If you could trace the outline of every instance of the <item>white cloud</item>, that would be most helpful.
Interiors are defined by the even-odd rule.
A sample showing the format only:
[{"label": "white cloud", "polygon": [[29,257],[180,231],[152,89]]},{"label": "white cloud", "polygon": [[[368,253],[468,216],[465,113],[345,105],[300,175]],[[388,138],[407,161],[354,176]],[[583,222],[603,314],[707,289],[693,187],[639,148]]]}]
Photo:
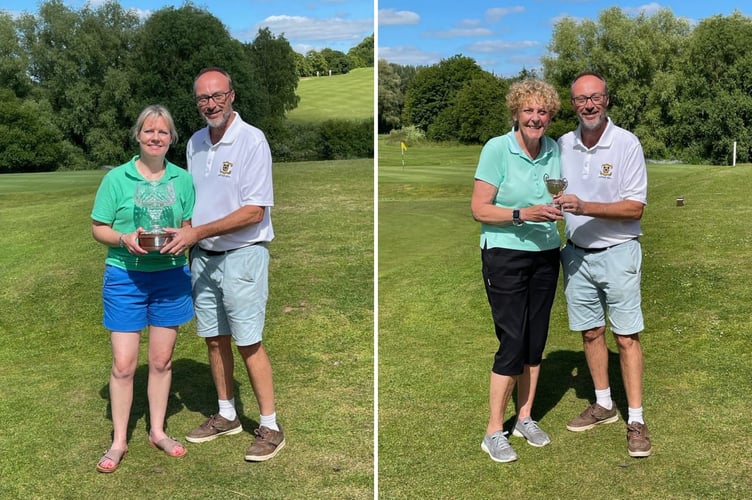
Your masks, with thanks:
[{"label": "white cloud", "polygon": [[136,14],[142,21],[147,19],[152,15],[154,11],[148,9],[130,8],[129,8],[125,10],[127,10]]},{"label": "white cloud", "polygon": [[455,28],[444,31],[426,32],[424,36],[431,38],[441,38],[445,39],[449,38],[466,37],[476,37],[489,36],[494,34],[493,31],[487,28],[479,27],[473,28]]},{"label": "white cloud", "polygon": [[366,36],[370,35],[374,31],[373,21],[369,19],[354,20],[339,18],[320,19],[301,16],[278,15],[268,17],[259,23],[251,30],[244,31],[236,36],[241,40],[254,40],[259,29],[267,27],[276,35],[283,35],[292,44],[301,45],[307,42],[359,42]]},{"label": "white cloud", "polygon": [[521,6],[512,6],[514,7],[496,8],[491,8],[485,11],[485,16],[486,20],[490,23],[494,23],[499,21],[500,19],[509,14],[520,13],[525,13],[525,7]]},{"label": "white cloud", "polygon": [[415,25],[419,23],[420,17],[417,13],[410,11],[398,11],[394,9],[380,9],[378,12],[378,23],[380,26],[395,25]]},{"label": "white cloud", "polygon": [[441,54],[437,52],[426,52],[412,46],[402,46],[398,47],[378,47],[378,59],[384,59],[390,63],[394,63],[402,65],[419,66],[428,66],[439,62],[442,58]]},{"label": "white cloud", "polygon": [[649,16],[658,12],[662,7],[659,3],[654,2],[640,6],[634,7],[624,7],[623,11],[627,14],[636,16],[642,13]]},{"label": "white cloud", "polygon": [[456,24],[456,26],[466,28],[477,27],[481,25],[480,21],[476,19],[463,19]]},{"label": "white cloud", "polygon": [[541,42],[535,41],[506,41],[499,40],[495,41],[483,41],[472,43],[468,47],[471,52],[485,53],[512,52],[524,49],[536,48],[541,46]]},{"label": "white cloud", "polygon": [[[150,17],[154,12],[154,10],[148,9],[143,9],[132,7],[127,7],[123,6],[121,1],[121,8],[126,11],[134,14],[139,17],[142,21]],[[84,3],[93,10],[96,10],[113,0],[88,0]]]}]

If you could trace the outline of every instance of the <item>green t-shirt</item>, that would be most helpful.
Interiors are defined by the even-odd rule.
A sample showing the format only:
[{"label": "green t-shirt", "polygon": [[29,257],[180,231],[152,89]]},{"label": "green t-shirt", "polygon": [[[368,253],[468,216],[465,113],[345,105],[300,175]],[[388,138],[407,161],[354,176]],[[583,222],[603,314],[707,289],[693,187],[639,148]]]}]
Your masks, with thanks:
[{"label": "green t-shirt", "polygon": [[[490,139],[483,148],[474,178],[494,185],[498,190],[493,204],[500,207],[515,209],[541,204],[551,203],[552,197],[548,192],[544,182],[544,174],[551,178],[560,178],[561,174],[559,149],[555,141],[544,135],[541,151],[535,160],[531,160],[521,149],[514,136],[514,130],[506,134]],[[553,249],[562,245],[555,221],[550,222],[526,222],[521,226],[495,226],[481,223],[481,232],[480,247],[501,248],[530,251],[540,251]]]},{"label": "green t-shirt", "polygon": [[[130,161],[113,169],[104,176],[96,195],[91,217],[95,221],[110,225],[116,231],[123,233],[132,233],[140,226],[148,231],[149,217],[145,209],[136,205],[134,201],[134,193],[139,182],[146,182],[136,168],[135,162],[138,156],[134,156]],[[191,175],[185,170],[167,161],[164,175],[157,183],[162,184],[171,183],[175,194],[175,200],[171,205],[164,207],[160,221],[163,227],[181,227],[183,221],[191,220],[195,199],[195,193]],[[148,271],[156,271],[180,267],[188,263],[185,255],[176,256],[154,252],[141,256],[130,254],[125,248],[109,246],[105,263],[127,270]]]}]

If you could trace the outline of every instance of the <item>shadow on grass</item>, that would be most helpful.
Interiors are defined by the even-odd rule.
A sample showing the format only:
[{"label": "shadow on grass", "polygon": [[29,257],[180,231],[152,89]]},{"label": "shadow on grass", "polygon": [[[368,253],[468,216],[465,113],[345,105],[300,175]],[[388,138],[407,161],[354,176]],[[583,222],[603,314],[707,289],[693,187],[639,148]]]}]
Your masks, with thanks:
[{"label": "shadow on grass", "polygon": [[[540,420],[559,403],[570,389],[574,389],[576,397],[588,402],[582,404],[581,410],[595,401],[594,387],[583,351],[574,351],[562,350],[548,353],[543,360],[533,410],[533,419]],[[609,350],[609,364],[608,369],[611,388],[612,398],[622,413],[623,418],[626,418],[627,403],[622,381],[618,353]],[[505,422],[504,428],[512,431],[516,418],[516,413]],[[517,400],[516,390],[513,397],[516,408]]]},{"label": "shadow on grass", "polygon": [[[165,427],[169,436],[169,418],[181,412],[184,408],[189,411],[200,413],[207,418],[218,411],[217,395],[208,363],[200,362],[190,359],[178,359],[173,361],[172,372],[172,383],[167,406]],[[137,368],[134,378],[133,400],[128,425],[127,438],[130,442],[138,421],[143,418],[145,421],[147,434],[150,430],[147,392],[148,372],[148,364],[142,364]],[[245,416],[244,405],[240,389],[240,384],[237,380],[233,380],[236,408],[244,429],[255,429],[259,423]],[[100,397],[107,401],[106,417],[111,421],[112,417],[108,382],[100,389]],[[176,438],[182,439],[181,433],[177,433]],[[195,422],[196,427],[204,420]]]}]

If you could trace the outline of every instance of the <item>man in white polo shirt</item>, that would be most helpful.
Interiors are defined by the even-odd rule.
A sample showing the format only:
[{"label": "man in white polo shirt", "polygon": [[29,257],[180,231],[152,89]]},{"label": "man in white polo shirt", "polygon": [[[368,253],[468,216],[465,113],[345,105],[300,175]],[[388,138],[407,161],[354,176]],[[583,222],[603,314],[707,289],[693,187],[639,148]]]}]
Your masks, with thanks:
[{"label": "man in white polo shirt", "polygon": [[262,131],[243,121],[233,107],[235,96],[230,75],[220,68],[208,68],[201,71],[194,81],[194,93],[198,108],[208,125],[192,136],[187,147],[187,166],[194,179],[196,197],[191,228],[181,229],[175,245],[192,245],[191,266],[198,335],[206,339],[211,370],[218,397],[219,411],[185,436],[189,442],[200,443],[243,431],[235,408],[232,339],[243,359],[260,411],[259,428],[255,430],[255,440],[245,454],[246,461],[263,461],[273,458],[285,444],[284,434],[276,418],[271,362],[262,342],[268,287],[269,242],[274,238],[270,208],[274,205],[272,183],[272,162],[269,146]]},{"label": "man in white polo shirt", "polygon": [[641,144],[633,134],[613,124],[606,112],[609,101],[607,84],[599,74],[588,72],[577,76],[571,86],[571,100],[579,121],[579,128],[559,138],[562,174],[568,181],[567,193],[554,199],[564,212],[567,243],[561,253],[570,330],[581,331],[585,355],[595,388],[596,401],[566,425],[568,430],[576,432],[586,431],[600,424],[612,423],[618,421],[618,411],[612,399],[608,374],[608,351],[605,335],[607,317],[617,343],[628,406],[627,415],[627,435],[628,453],[633,457],[648,457],[652,450],[648,430],[643,417],[642,396],[643,358],[639,334],[644,329],[640,289],[642,254],[638,237],[642,234],[640,221],[647,201],[647,173]]}]

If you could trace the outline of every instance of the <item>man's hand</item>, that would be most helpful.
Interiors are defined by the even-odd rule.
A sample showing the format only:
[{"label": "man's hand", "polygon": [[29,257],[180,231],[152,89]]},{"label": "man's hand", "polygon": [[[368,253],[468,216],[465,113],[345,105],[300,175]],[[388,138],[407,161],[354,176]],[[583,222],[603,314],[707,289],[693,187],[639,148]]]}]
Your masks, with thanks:
[{"label": "man's hand", "polygon": [[191,226],[184,226],[178,229],[176,228],[163,228],[166,232],[172,235],[172,239],[160,250],[160,253],[164,254],[168,253],[176,256],[181,254],[198,242],[197,231]]}]

